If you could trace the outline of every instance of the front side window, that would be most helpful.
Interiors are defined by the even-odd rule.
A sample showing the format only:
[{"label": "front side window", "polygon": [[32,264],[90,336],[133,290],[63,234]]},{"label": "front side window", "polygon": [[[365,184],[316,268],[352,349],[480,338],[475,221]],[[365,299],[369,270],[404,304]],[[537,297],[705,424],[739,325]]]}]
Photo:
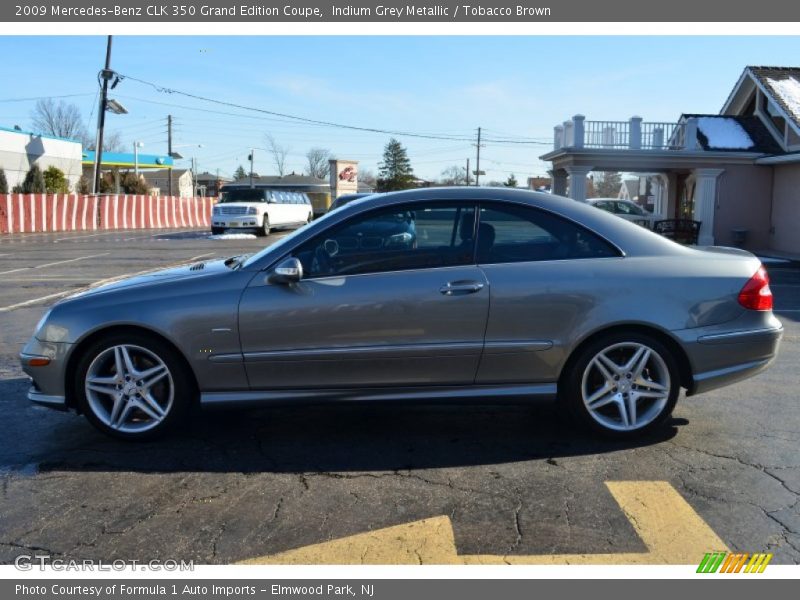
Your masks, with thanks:
[{"label": "front side window", "polygon": [[619,252],[610,244],[596,235],[575,223],[542,210],[520,206],[505,206],[501,207],[482,207],[480,211],[477,250],[478,264],[485,264],[607,257],[620,256]]},{"label": "front side window", "polygon": [[294,254],[302,263],[306,277],[320,277],[442,267],[469,264],[473,259],[475,224],[475,209],[473,205],[414,204],[386,208],[357,216],[303,244]]}]

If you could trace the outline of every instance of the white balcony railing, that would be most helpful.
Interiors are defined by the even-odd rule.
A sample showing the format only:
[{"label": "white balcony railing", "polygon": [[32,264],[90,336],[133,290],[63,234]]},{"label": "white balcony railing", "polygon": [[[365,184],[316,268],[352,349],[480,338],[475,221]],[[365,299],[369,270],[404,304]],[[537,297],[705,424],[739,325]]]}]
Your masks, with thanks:
[{"label": "white balcony railing", "polygon": [[554,149],[569,148],[652,150],[692,150],[697,148],[696,136],[697,130],[696,119],[690,118],[681,123],[653,122],[645,122],[639,117],[633,117],[627,121],[586,121],[582,115],[577,115],[554,128]]}]

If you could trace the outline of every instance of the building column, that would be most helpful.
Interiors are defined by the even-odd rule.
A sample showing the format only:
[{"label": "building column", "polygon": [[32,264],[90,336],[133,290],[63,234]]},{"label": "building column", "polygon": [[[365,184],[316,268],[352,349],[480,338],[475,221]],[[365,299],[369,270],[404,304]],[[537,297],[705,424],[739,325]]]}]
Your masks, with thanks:
[{"label": "building column", "polygon": [[582,201],[586,200],[586,179],[588,175],[592,170],[592,167],[580,166],[569,166],[565,168],[569,176],[569,197],[573,199],[573,200]]},{"label": "building column", "polygon": [[668,175],[663,173],[659,173],[653,178],[657,183],[654,192],[654,200],[653,213],[660,219],[666,219],[668,214],[668,194],[670,186],[670,179]]},{"label": "building column", "polygon": [[716,199],[717,179],[724,169],[701,168],[694,170],[695,180],[694,219],[701,222],[698,245],[714,245],[714,220],[716,205]]},{"label": "building column", "polygon": [[664,211],[661,218],[664,219],[668,219],[673,218],[676,213],[680,191],[678,185],[678,174],[674,172],[669,172],[665,174],[666,184],[666,190]]},{"label": "building column", "polygon": [[562,169],[554,169],[552,178],[551,193],[556,195],[565,196],[567,189],[567,172]]}]

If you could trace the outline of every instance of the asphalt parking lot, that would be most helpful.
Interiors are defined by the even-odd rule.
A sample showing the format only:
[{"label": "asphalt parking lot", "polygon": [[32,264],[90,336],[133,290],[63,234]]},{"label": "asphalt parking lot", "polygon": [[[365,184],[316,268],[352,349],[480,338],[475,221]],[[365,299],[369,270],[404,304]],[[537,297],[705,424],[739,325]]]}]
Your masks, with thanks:
[{"label": "asphalt parking lot", "polygon": [[26,552],[72,559],[185,559],[201,563],[264,562],[656,562],[682,562],[712,550],[774,553],[773,563],[800,564],[800,374],[800,265],[793,262],[767,265],[785,334],[779,358],[767,372],[736,386],[680,401],[669,426],[653,437],[631,444],[600,441],[570,429],[551,408],[515,406],[341,406],[268,409],[199,415],[172,437],[153,443],[123,444],[100,435],[82,417],[31,406],[25,397],[28,384],[15,357],[49,303],[92,282],[179,263],[255,251],[267,243],[262,239],[211,240],[204,231],[156,231],[14,235],[0,238],[0,505],[0,563]]}]

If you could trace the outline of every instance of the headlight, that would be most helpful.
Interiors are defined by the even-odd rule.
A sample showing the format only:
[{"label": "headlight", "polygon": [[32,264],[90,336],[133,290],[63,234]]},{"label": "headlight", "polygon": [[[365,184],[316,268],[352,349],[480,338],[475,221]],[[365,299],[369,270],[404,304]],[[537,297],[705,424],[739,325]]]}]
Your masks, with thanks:
[{"label": "headlight", "polygon": [[407,232],[391,235],[387,240],[387,245],[392,246],[406,245],[411,243],[413,239],[413,235]]},{"label": "headlight", "polygon": [[37,324],[34,331],[34,337],[38,337],[47,320],[52,312],[52,307],[44,314]]},{"label": "headlight", "polygon": [[258,213],[258,209],[255,207],[249,207],[247,213],[249,215],[255,215]]}]

